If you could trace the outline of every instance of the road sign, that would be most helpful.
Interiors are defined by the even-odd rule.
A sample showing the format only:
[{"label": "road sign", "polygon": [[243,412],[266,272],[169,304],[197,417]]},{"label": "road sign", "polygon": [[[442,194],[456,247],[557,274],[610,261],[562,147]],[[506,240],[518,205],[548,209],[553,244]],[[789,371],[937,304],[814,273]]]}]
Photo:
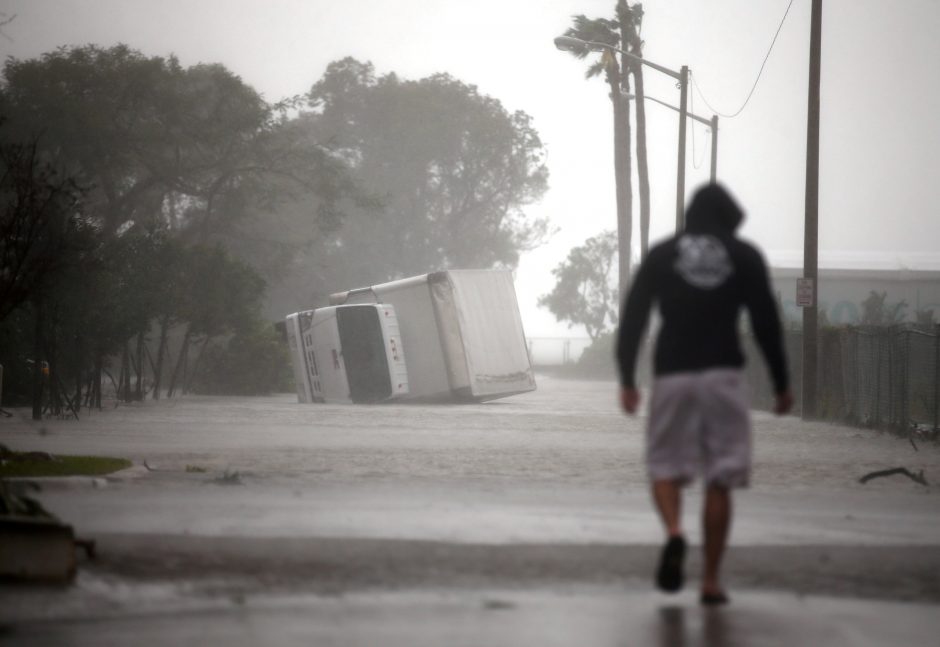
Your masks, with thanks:
[{"label": "road sign", "polygon": [[796,292],[796,303],[798,307],[812,307],[815,303],[815,292],[813,279],[802,278],[797,279]]}]

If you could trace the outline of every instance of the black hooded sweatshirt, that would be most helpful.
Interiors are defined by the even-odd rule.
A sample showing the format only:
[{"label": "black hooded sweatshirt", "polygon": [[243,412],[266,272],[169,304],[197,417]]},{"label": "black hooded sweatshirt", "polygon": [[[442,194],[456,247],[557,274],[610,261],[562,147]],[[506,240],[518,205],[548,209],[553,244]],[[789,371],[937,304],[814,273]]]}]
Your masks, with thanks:
[{"label": "black hooded sweatshirt", "polygon": [[770,287],[766,264],[757,249],[735,237],[734,233],[743,219],[743,213],[728,193],[719,185],[709,185],[697,193],[687,211],[685,232],[652,248],[638,271],[622,311],[617,346],[621,385],[635,387],[634,374],[638,348],[653,304],[658,305],[662,321],[654,356],[654,371],[657,376],[725,367],[740,368],[745,362],[738,336],[738,319],[742,307],[747,308],[754,333],[768,365],[776,393],[782,393],[790,387],[782,345],[780,321]]}]

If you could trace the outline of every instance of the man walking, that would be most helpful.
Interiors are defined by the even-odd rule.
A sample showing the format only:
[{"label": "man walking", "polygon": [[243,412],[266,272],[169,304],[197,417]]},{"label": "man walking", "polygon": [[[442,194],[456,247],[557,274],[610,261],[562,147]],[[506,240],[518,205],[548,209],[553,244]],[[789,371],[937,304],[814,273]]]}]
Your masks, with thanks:
[{"label": "man walking", "polygon": [[685,231],[652,248],[638,272],[625,303],[620,322],[617,350],[621,384],[621,404],[627,413],[636,413],[640,398],[634,380],[637,352],[652,306],[657,304],[662,322],[654,353],[654,374],[647,434],[647,463],[653,498],[668,535],[656,574],[657,586],[670,593],[682,589],[686,544],[681,524],[681,489],[701,473],[705,483],[703,518],[704,544],[704,567],[700,601],[707,606],[729,602],[720,582],[719,571],[732,516],[730,490],[750,484],[751,436],[748,400],[742,370],[745,361],[738,338],[738,320],[742,308],[748,311],[753,331],[768,366],[776,394],[775,413],[784,414],[791,408],[792,402],[776,304],[771,293],[767,268],[758,250],[733,235],[745,215],[725,189],[710,184],[697,192],[687,210]]}]

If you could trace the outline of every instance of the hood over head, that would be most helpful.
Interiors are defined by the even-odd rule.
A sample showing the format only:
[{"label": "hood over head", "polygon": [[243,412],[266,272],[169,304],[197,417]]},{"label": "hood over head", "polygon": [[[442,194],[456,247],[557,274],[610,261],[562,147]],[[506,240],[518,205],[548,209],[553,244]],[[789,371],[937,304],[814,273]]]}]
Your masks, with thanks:
[{"label": "hood over head", "polygon": [[744,213],[727,190],[723,186],[716,184],[709,184],[696,192],[686,213],[686,230],[692,232],[710,232],[733,233],[744,219]]}]

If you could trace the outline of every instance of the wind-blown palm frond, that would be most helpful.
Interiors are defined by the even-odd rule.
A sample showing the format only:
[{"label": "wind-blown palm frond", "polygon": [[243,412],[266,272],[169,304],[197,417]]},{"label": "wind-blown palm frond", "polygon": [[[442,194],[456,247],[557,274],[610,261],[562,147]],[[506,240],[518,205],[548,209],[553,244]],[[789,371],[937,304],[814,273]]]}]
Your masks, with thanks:
[{"label": "wind-blown palm frond", "polygon": [[603,18],[590,19],[582,14],[573,17],[574,25],[569,31],[577,32],[577,34],[569,34],[587,40],[595,41],[615,45],[619,42],[618,25],[617,21]]},{"label": "wind-blown palm frond", "polygon": [[600,74],[606,70],[606,64],[604,60],[599,60],[599,61],[590,66],[586,72],[585,75],[586,78],[591,78]]},{"label": "wind-blown palm frond", "polygon": [[[631,128],[628,102],[621,100],[623,90],[629,90],[628,76],[631,72],[629,61],[618,62],[616,51],[631,44],[630,36],[637,31],[633,27],[639,13],[632,10],[628,0],[616,0],[615,19],[600,18],[590,19],[582,14],[572,16],[572,26],[565,31],[564,36],[584,41],[585,45],[570,52],[578,59],[585,59],[589,53],[602,50],[596,61],[592,59],[586,73],[587,78],[603,75],[610,88],[610,97],[614,115],[614,132],[615,150],[614,161],[617,204],[617,246],[624,251],[618,262],[618,284],[621,292],[629,282],[632,227],[631,146]],[[603,47],[587,45],[592,42],[604,45]]]},{"label": "wind-blown palm frond", "polygon": [[[564,35],[585,41],[602,43],[618,47],[620,40],[616,22],[608,19],[589,19],[584,14],[573,16],[574,26],[566,30]],[[592,51],[588,48],[570,52],[579,59],[583,59]]]}]

